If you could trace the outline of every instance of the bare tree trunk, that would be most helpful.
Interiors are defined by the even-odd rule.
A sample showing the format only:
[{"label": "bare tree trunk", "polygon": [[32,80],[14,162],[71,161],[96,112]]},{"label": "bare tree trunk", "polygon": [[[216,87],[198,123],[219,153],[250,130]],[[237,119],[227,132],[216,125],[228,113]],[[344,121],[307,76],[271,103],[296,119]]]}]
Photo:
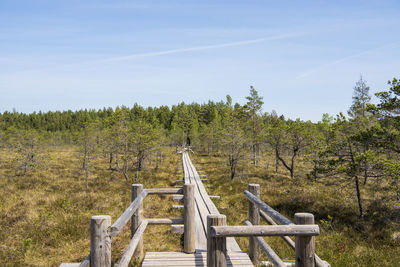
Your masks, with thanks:
[{"label": "bare tree trunk", "polygon": [[[368,164],[367,160],[364,160],[364,185],[366,185],[368,176]],[[365,153],[368,149],[368,145],[364,145],[363,152]]]},{"label": "bare tree trunk", "polygon": [[257,161],[256,148],[257,145],[254,143],[252,146],[253,161],[253,165],[255,166],[257,165]]},{"label": "bare tree trunk", "polygon": [[119,171],[120,167],[119,166],[119,154],[118,149],[115,154],[117,155],[115,155],[116,161],[116,171]]},{"label": "bare tree trunk", "polygon": [[359,180],[358,176],[353,177],[355,178],[355,182],[356,192],[358,204],[360,216],[361,219],[363,216],[363,212],[362,201],[360,191],[359,184]]},{"label": "bare tree trunk", "polygon": [[87,168],[85,169],[86,181],[86,189],[88,189],[88,180],[89,174]]},{"label": "bare tree trunk", "polygon": [[113,156],[113,152],[111,151],[109,154],[110,158],[109,156],[109,169],[112,169]]},{"label": "bare tree trunk", "polygon": [[277,173],[279,169],[279,153],[278,146],[276,146],[275,149],[275,156],[276,154],[275,163],[275,172]]},{"label": "bare tree trunk", "polygon": [[155,169],[157,170],[159,167],[159,151],[157,151],[156,158],[156,164]]},{"label": "bare tree trunk", "polygon": [[296,152],[294,151],[292,152],[294,153],[291,160],[291,166],[288,166],[284,160],[284,159],[280,157],[279,153],[278,152],[277,156],[280,161],[284,166],[290,173],[290,177],[293,178],[294,178],[294,159],[296,156]]},{"label": "bare tree trunk", "polygon": [[123,169],[123,173],[126,180],[128,180],[129,179],[128,174],[128,144],[126,139],[125,138],[124,145],[124,152]]},{"label": "bare tree trunk", "polygon": [[316,184],[318,182],[317,171],[317,160],[314,160],[314,172],[313,170],[314,180]]}]

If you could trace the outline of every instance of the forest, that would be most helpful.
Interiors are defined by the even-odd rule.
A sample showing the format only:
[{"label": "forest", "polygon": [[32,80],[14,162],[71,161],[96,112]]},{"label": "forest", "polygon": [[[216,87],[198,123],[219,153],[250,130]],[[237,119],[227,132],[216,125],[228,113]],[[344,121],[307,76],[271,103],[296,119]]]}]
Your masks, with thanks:
[{"label": "forest", "polygon": [[[388,82],[387,89],[375,94],[377,101],[372,103],[370,89],[361,76],[353,88],[352,104],[347,112],[335,115],[323,114],[319,122],[287,119],[274,110],[266,113],[262,97],[252,85],[244,105],[234,102],[228,94],[225,101],[202,103],[181,103],[172,106],[146,107],[135,104],[131,107],[104,108],[100,110],[59,111],[37,112],[26,114],[14,111],[0,113],[0,167],[3,181],[1,191],[7,192],[7,183],[20,183],[49,167],[49,162],[55,158],[54,151],[66,151],[72,148],[75,152],[69,155],[79,165],[74,175],[79,179],[82,192],[90,192],[97,183],[100,169],[123,183],[145,183],[151,173],[161,170],[172,153],[177,152],[183,144],[190,144],[197,163],[215,165],[218,170],[207,173],[210,177],[214,175],[233,184],[254,179],[269,181],[279,174],[280,190],[294,191],[288,188],[299,187],[332,189],[330,193],[333,197],[342,198],[347,208],[335,210],[323,207],[328,200],[321,199],[321,205],[315,204],[320,200],[306,194],[299,196],[304,204],[292,203],[293,209],[299,205],[305,209],[308,202],[325,231],[339,232],[348,231],[355,234],[365,244],[372,240],[382,244],[381,251],[391,247],[392,251],[398,251],[400,239],[400,187],[400,80],[393,78]],[[4,204],[2,210],[0,243],[4,244],[9,237],[4,227],[11,227],[18,222],[18,218],[11,218]],[[21,244],[24,252],[36,241],[26,235]],[[0,258],[8,257],[15,252],[2,248],[0,252]],[[16,256],[15,265],[22,264],[24,256]],[[320,252],[329,261],[329,252]],[[284,204],[277,201],[274,206],[282,208]],[[348,263],[348,257],[339,265]],[[292,211],[290,207],[286,207],[288,213]],[[353,250],[350,255],[360,253]]]}]

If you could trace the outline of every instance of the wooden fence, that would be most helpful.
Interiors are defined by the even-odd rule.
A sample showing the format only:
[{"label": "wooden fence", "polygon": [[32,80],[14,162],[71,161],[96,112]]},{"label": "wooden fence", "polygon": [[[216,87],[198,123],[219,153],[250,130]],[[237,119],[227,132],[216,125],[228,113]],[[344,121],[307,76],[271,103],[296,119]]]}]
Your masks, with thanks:
[{"label": "wooden fence", "polygon": [[[326,262],[321,260],[315,253],[315,237],[320,233],[319,226],[314,224],[314,216],[309,213],[296,213],[294,217],[295,224],[260,200],[260,186],[257,184],[249,184],[249,190],[243,191],[249,202],[249,220],[245,221],[245,226],[226,226],[226,215],[209,215],[207,218],[207,227],[208,231],[207,244],[207,267],[225,267],[227,255],[226,246],[226,237],[249,237],[249,255],[251,259],[256,266],[260,265],[260,248],[268,257],[271,262],[264,262],[264,264],[282,267],[287,266],[292,266],[311,267],[316,266],[320,267],[325,266],[331,266]],[[284,262],[280,258],[261,236],[281,236],[287,244],[295,250],[296,259],[295,262]],[[260,216],[266,220],[269,225],[260,225]],[[295,241],[293,241],[289,236],[295,236]]]},{"label": "wooden fence", "polygon": [[[107,215],[92,216],[90,223],[90,254],[80,263],[63,263],[59,267],[70,267],[74,266],[85,267],[107,267],[111,266],[111,238],[119,234],[125,225],[131,220],[131,240],[125,252],[119,262],[117,267],[127,267],[133,255],[139,258],[143,258],[143,233],[148,225],[157,224],[184,224],[184,253],[195,253],[195,225],[194,221],[195,211],[194,184],[186,184],[181,188],[143,189],[143,185],[139,184],[132,184],[132,202],[119,218],[111,226],[111,217]],[[184,218],[173,219],[159,218],[148,219],[143,218],[143,201],[147,196],[152,194],[183,194],[184,202]]]},{"label": "wooden fence", "polygon": [[[294,217],[294,223],[260,200],[260,186],[256,184],[250,184],[249,189],[243,191],[249,202],[249,220],[245,221],[245,226],[226,226],[226,215],[216,214],[207,215],[207,267],[223,267],[227,266],[226,260],[228,256],[226,242],[226,237],[249,237],[249,256],[256,266],[260,265],[260,249],[266,254],[270,261],[262,263],[281,267],[286,266],[317,267],[330,266],[327,262],[321,260],[315,253],[315,237],[320,233],[319,226],[314,224],[314,216],[309,213],[296,213]],[[142,184],[132,184],[132,202],[119,218],[111,226],[111,217],[107,215],[93,216],[90,222],[90,253],[82,263],[69,264],[61,264],[60,267],[72,266],[89,267],[111,267],[111,238],[119,234],[127,223],[131,220],[131,240],[125,252],[119,262],[117,267],[127,267],[133,255],[141,259],[143,255],[143,233],[148,225],[157,224],[184,224],[184,253],[195,253],[196,232],[195,227],[195,184],[186,184],[181,188],[144,189]],[[184,218],[171,219],[167,218],[143,218],[143,201],[149,194],[183,194],[184,206]],[[294,262],[284,262],[268,244],[262,236],[280,236],[295,252],[296,257]],[[262,217],[269,225],[259,225]],[[294,241],[288,236],[296,236]]]}]

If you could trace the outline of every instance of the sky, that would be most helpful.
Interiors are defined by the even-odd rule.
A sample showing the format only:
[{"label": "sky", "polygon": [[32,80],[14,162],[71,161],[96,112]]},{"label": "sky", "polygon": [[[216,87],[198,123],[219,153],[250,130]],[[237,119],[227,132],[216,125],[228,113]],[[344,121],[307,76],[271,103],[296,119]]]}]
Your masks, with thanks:
[{"label": "sky", "polygon": [[288,118],[318,121],[324,112],[333,115],[347,111],[352,101],[353,88],[361,74],[371,89],[371,94],[388,89],[387,81],[400,76],[400,1],[303,1],[235,0],[203,1],[150,0],[144,1],[10,0],[0,0],[0,112],[8,111],[31,112],[127,106],[137,103],[145,107],[195,102],[224,101],[229,93],[234,102],[244,103],[252,85],[264,99],[263,112],[274,110]]}]

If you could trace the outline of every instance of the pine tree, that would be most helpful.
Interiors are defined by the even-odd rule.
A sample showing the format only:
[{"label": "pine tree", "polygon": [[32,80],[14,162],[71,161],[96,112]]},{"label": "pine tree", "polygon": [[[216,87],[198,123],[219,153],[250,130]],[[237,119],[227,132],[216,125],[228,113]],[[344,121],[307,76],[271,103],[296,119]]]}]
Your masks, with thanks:
[{"label": "pine tree", "polygon": [[259,96],[257,90],[252,86],[250,86],[250,95],[246,97],[248,101],[244,107],[244,109],[247,114],[249,120],[247,126],[249,130],[251,142],[253,159],[253,164],[257,166],[257,155],[259,151],[260,123],[259,114],[262,110],[262,106],[264,102],[261,100],[264,98]]}]

